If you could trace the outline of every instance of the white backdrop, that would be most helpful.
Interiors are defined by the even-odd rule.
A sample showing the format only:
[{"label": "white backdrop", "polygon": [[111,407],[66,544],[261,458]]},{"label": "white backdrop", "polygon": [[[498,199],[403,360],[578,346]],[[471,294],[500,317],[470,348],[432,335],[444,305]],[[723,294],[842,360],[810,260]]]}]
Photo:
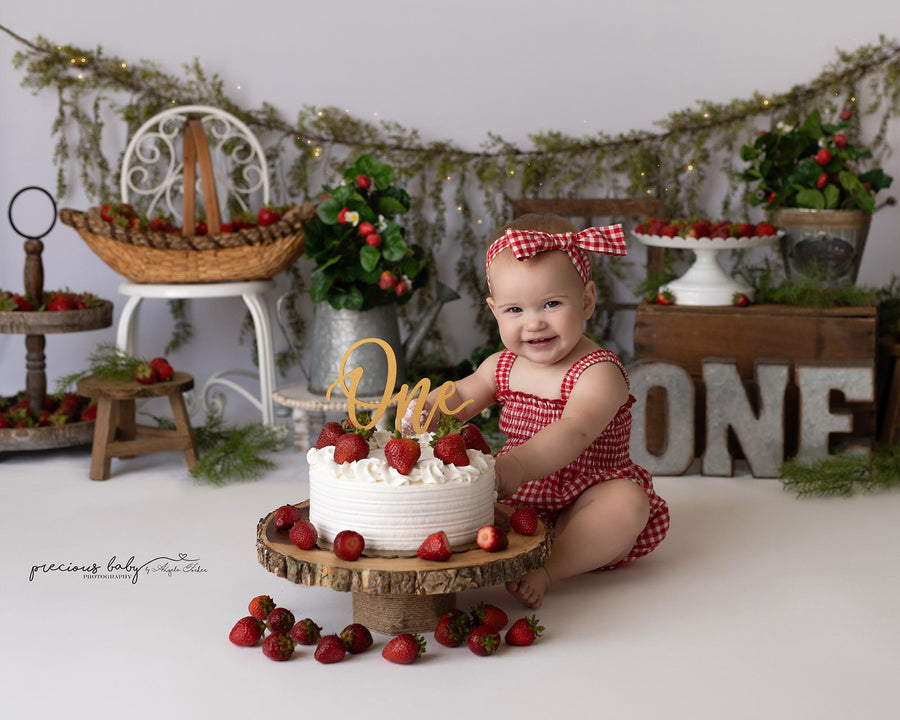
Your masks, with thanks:
[{"label": "white backdrop", "polygon": [[[28,40],[40,35],[56,42],[102,49],[130,60],[151,59],[172,75],[196,56],[206,71],[219,74],[237,101],[252,109],[270,101],[290,120],[304,104],[340,106],[358,117],[383,117],[420,130],[423,140],[444,139],[474,150],[491,133],[524,145],[529,133],[555,129],[575,136],[653,127],[654,122],[701,99],[723,102],[758,91],[776,93],[810,80],[836,58],[836,48],[850,51],[900,27],[900,3],[860,0],[852,4],[818,0],[760,0],[741,4],[694,0],[672,3],[557,0],[551,3],[522,0],[462,0],[442,2],[403,0],[344,0],[336,2],[261,0],[252,4],[223,0],[217,3],[160,0],[140,8],[107,0],[86,0],[75,5],[46,0],[6,4],[0,22]],[[0,37],[0,289],[22,288],[22,241],[10,228],[5,210],[15,191],[29,184],[55,189],[56,175],[50,131],[57,105],[52,89],[35,95],[19,86],[23,75],[11,67],[12,54],[23,46],[4,33]],[[175,366],[203,378],[229,356],[234,367],[252,368],[249,349],[236,347],[241,304],[205,302],[190,308],[198,332],[193,344],[170,357]],[[100,261],[71,229],[60,224],[44,241],[45,288],[89,290],[114,301],[117,318],[123,302],[116,289],[121,278]],[[881,286],[900,272],[899,207],[876,213],[858,281]],[[48,385],[59,376],[84,368],[97,342],[114,340],[114,328],[76,335],[47,337]],[[25,387],[23,336],[0,336],[0,393],[10,394]],[[146,354],[161,353],[172,327],[164,303],[145,303],[141,349]],[[448,348],[453,360],[462,359],[482,339],[458,330]],[[66,167],[72,192],[59,205],[83,209],[91,203],[78,189],[76,167]],[[900,194],[900,159],[895,155],[884,164]],[[128,142],[114,123],[106,129],[116,149]],[[472,310],[459,301],[449,309],[452,319],[465,319]],[[889,141],[900,148],[900,123],[894,122]],[[287,380],[301,379],[296,369]]]}]

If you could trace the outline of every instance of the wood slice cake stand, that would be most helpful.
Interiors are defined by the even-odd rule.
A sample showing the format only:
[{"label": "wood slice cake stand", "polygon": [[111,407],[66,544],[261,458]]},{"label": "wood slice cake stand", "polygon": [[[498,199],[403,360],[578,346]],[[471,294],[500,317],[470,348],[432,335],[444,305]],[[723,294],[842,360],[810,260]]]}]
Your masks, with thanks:
[{"label": "wood slice cake stand", "polygon": [[[407,558],[362,557],[355,561],[343,561],[330,550],[316,549],[303,551],[290,542],[287,532],[274,530],[274,511],[257,522],[257,553],[260,564],[271,572],[294,583],[352,593],[353,619],[374,631],[389,635],[407,632],[433,632],[441,615],[454,607],[456,592],[490,586],[516,580],[528,572],[543,566],[550,545],[547,527],[542,522],[533,536],[524,536],[510,531],[508,549],[490,554],[478,548],[456,553],[446,562],[425,561],[415,557]],[[494,509],[505,521],[513,511],[511,507],[497,502]],[[304,519],[308,519],[309,505],[308,501],[298,504]]]}]

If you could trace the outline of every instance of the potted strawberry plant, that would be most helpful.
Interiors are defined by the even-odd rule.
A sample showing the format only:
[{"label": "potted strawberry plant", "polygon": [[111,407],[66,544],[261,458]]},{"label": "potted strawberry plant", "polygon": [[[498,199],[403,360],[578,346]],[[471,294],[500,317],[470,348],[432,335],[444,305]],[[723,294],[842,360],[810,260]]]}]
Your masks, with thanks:
[{"label": "potted strawberry plant", "polygon": [[[409,302],[413,293],[424,285],[428,277],[428,260],[421,247],[407,242],[404,229],[395,219],[407,213],[410,207],[410,197],[404,189],[395,185],[393,168],[369,155],[364,155],[343,171],[340,185],[324,187],[315,217],[304,224],[305,243],[304,256],[314,263],[310,284],[310,296],[316,307],[313,341],[313,359],[309,382],[310,392],[323,393],[337,379],[340,362],[347,349],[359,340],[372,337],[383,339],[394,348],[398,360],[403,361],[396,307]],[[375,347],[362,347],[353,355],[351,367],[362,366],[366,370],[359,392],[379,395],[384,391],[388,365],[383,354]],[[398,370],[398,382],[402,382],[402,365]]]},{"label": "potted strawberry plant", "polygon": [[770,131],[760,133],[752,144],[743,145],[740,152],[741,159],[751,164],[741,174],[741,178],[755,187],[750,198],[750,204],[772,210],[774,222],[784,230],[780,243],[787,276],[799,275],[814,276],[829,287],[855,283],[877,194],[891,185],[893,179],[877,167],[867,167],[873,152],[853,140],[857,128],[852,110],[846,109],[839,113],[836,122],[824,122],[818,110],[814,110],[794,126],[780,122]]}]

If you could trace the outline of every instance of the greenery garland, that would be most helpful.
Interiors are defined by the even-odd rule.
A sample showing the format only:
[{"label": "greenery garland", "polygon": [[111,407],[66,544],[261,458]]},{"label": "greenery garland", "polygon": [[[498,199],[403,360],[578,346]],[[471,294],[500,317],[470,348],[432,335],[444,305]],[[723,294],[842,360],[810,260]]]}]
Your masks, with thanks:
[{"label": "greenery garland", "polygon": [[873,448],[869,455],[858,455],[847,453],[830,456],[813,463],[803,463],[793,459],[781,467],[781,480],[785,490],[794,492],[799,497],[849,497],[859,492],[869,494],[890,490],[900,486],[900,445],[880,445]]},{"label": "greenery garland", "polygon": [[[206,72],[197,59],[183,66],[184,77],[168,74],[151,60],[134,63],[103,51],[53,43],[41,36],[30,42],[0,24],[1,29],[25,46],[13,56],[14,68],[24,71],[23,85],[37,91],[54,89],[60,101],[52,132],[57,138],[54,160],[58,168],[58,196],[68,192],[66,171],[73,160],[79,169],[79,180],[89,198],[98,202],[115,198],[119,163],[103,155],[102,138],[109,111],[125,123],[129,137],[146,120],[168,106],[197,103],[218,106],[245,121],[263,142],[274,176],[276,203],[315,197],[323,180],[333,178],[347,157],[370,153],[392,164],[414,199],[406,229],[431,253],[442,245],[452,224],[461,252],[456,268],[459,289],[477,309],[476,322],[491,343],[497,334],[483,303],[480,261],[486,233],[507,219],[511,197],[663,196],[669,216],[700,214],[709,183],[726,181],[720,216],[749,219],[748,187],[738,177],[739,148],[762,127],[771,127],[778,121],[792,122],[814,108],[825,109],[856,102],[855,123],[863,116],[876,116],[878,129],[870,145],[878,149],[874,163],[889,150],[885,142],[890,120],[900,112],[900,43],[884,38],[850,52],[842,51],[812,80],[781,93],[759,94],[722,103],[701,101],[654,123],[660,130],[575,137],[552,131],[530,135],[531,147],[525,150],[491,133],[478,151],[465,150],[446,140],[424,141],[418,132],[391,121],[365,121],[337,108],[304,105],[293,124],[267,102],[257,109],[243,108],[226,93],[220,76]],[[613,264],[601,268],[601,305],[610,300],[611,277],[623,270]],[[430,361],[447,363],[436,327],[427,339]],[[182,306],[175,309],[182,338],[191,330]],[[600,317],[591,331],[609,337],[611,319]],[[418,293],[413,313],[434,301],[427,293]],[[293,272],[293,291],[300,292],[300,273]],[[294,360],[285,355],[278,360],[281,369]],[[459,221],[449,221],[454,207]],[[296,317],[291,327],[302,325]]]}]

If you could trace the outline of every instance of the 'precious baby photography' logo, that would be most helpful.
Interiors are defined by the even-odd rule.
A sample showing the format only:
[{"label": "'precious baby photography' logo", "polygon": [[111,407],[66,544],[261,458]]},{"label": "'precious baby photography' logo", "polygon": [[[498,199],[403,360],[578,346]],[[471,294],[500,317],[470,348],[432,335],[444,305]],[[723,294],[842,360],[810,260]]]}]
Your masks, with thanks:
[{"label": "'precious baby photography' logo", "polygon": [[74,576],[89,580],[128,580],[135,585],[142,576],[160,575],[170,577],[185,575],[206,573],[207,569],[201,566],[198,558],[191,558],[185,553],[179,553],[176,557],[160,556],[142,562],[136,560],[134,554],[126,560],[121,560],[114,554],[105,563],[99,562],[80,563],[76,562],[54,562],[31,565],[28,581],[33,582],[38,576],[52,574],[62,574]]}]

